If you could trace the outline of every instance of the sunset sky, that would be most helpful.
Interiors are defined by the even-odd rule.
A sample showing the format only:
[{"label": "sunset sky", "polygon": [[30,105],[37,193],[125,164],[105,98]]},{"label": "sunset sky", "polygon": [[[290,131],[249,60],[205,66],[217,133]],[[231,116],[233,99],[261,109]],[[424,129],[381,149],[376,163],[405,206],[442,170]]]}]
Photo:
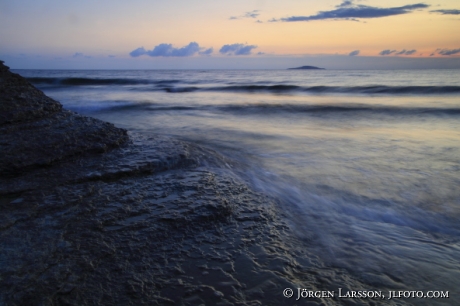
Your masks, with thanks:
[{"label": "sunset sky", "polygon": [[230,1],[208,0],[32,0],[0,0],[0,59],[12,68],[92,69],[233,69],[282,69],[295,66],[314,65],[332,69],[452,68],[460,68],[460,0],[429,0],[421,2],[406,0],[356,0],[352,1],[330,0],[238,0]]}]

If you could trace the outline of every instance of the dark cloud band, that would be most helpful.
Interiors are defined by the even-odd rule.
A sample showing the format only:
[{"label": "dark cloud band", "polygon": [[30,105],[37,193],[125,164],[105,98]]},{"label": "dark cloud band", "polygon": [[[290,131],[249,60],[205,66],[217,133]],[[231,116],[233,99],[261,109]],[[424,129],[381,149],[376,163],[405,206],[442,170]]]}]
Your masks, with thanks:
[{"label": "dark cloud band", "polygon": [[383,50],[378,54],[382,56],[392,55],[390,54],[397,55],[411,55],[417,52],[418,51],[414,49],[412,50],[406,50],[404,49],[400,51],[387,49],[385,50]]},{"label": "dark cloud band", "polygon": [[351,1],[347,0],[336,6],[336,10],[326,11],[321,11],[315,15],[307,16],[293,16],[279,19],[279,20],[274,19],[270,21],[294,22],[301,21],[309,21],[320,20],[335,19],[378,18],[411,13],[413,10],[427,8],[429,5],[422,3],[413,4],[397,7],[384,8],[361,5],[354,5]]},{"label": "dark cloud band", "polygon": [[460,54],[460,48],[458,49],[442,49],[438,50],[438,54],[442,55],[447,56],[453,55]]},{"label": "dark cloud band", "polygon": [[442,15],[460,15],[460,10],[456,9],[442,9],[440,10],[433,10],[429,12],[444,14]]}]

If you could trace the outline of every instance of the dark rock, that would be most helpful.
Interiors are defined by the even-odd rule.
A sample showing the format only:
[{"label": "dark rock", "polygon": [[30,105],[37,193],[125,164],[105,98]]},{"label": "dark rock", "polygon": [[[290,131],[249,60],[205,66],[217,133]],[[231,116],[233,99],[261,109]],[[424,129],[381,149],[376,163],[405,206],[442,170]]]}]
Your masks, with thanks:
[{"label": "dark rock", "polygon": [[0,64],[0,126],[10,123],[13,123],[29,121],[40,119],[51,115],[61,111],[63,106],[58,102],[46,96],[39,90],[34,87],[22,77],[9,71],[9,67],[5,66],[2,61]]},{"label": "dark rock", "polygon": [[82,116],[70,111],[63,109],[61,104],[45,95],[20,76],[9,71],[8,67],[0,63],[0,133],[2,137],[0,141],[0,151],[2,155],[0,162],[0,173],[11,176],[18,175],[33,168],[49,166],[56,162],[87,153],[103,153],[128,141],[127,131],[116,127],[112,124],[95,119]]}]

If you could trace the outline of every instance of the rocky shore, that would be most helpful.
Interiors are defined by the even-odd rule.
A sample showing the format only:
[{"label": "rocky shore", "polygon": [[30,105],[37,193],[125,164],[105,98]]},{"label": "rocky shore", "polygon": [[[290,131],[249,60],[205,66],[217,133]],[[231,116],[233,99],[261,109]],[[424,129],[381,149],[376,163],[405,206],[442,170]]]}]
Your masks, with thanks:
[{"label": "rocky shore", "polygon": [[[20,76],[12,73],[0,63],[0,148],[2,155],[0,162],[0,305],[160,305],[167,304],[190,305],[278,305],[286,302],[281,290],[304,281],[317,282],[302,267],[311,266],[312,258],[303,263],[298,260],[305,257],[292,251],[285,224],[273,200],[252,190],[230,171],[232,163],[215,152],[166,137],[133,135],[106,122],[82,116],[62,108],[61,104],[46,96]],[[321,303],[319,299],[309,299],[312,304]]]},{"label": "rocky shore", "polygon": [[83,116],[67,110],[0,63],[0,263],[0,305],[308,305],[374,305],[373,300],[361,300],[313,297],[296,301],[296,294],[290,300],[283,296],[283,289],[307,288],[312,291],[360,289],[383,288],[384,281],[378,279],[370,286],[341,269],[325,266],[322,260],[308,250],[309,242],[306,238],[300,241],[293,234],[292,224],[286,224],[299,212],[287,210],[274,199],[258,192],[236,174],[234,162],[212,150],[172,138],[146,134],[135,134],[116,127],[112,124]]}]

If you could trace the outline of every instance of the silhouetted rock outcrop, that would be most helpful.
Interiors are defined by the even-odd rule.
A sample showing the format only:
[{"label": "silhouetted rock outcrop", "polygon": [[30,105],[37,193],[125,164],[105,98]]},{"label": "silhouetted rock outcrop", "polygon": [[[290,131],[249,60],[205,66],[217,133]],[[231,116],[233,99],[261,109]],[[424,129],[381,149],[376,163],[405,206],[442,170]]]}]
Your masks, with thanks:
[{"label": "silhouetted rock outcrop", "polygon": [[299,67],[293,68],[288,68],[288,70],[323,70],[326,68],[321,68],[313,66],[303,66]]},{"label": "silhouetted rock outcrop", "polygon": [[35,167],[49,166],[50,164],[86,153],[100,153],[119,146],[128,140],[127,131],[116,127],[112,124],[92,118],[82,116],[70,111],[63,109],[61,104],[45,95],[20,76],[9,71],[8,67],[4,66],[2,61],[0,65],[0,133],[2,137],[0,144],[0,150],[2,154],[0,161],[0,172],[5,174],[16,175]]}]

